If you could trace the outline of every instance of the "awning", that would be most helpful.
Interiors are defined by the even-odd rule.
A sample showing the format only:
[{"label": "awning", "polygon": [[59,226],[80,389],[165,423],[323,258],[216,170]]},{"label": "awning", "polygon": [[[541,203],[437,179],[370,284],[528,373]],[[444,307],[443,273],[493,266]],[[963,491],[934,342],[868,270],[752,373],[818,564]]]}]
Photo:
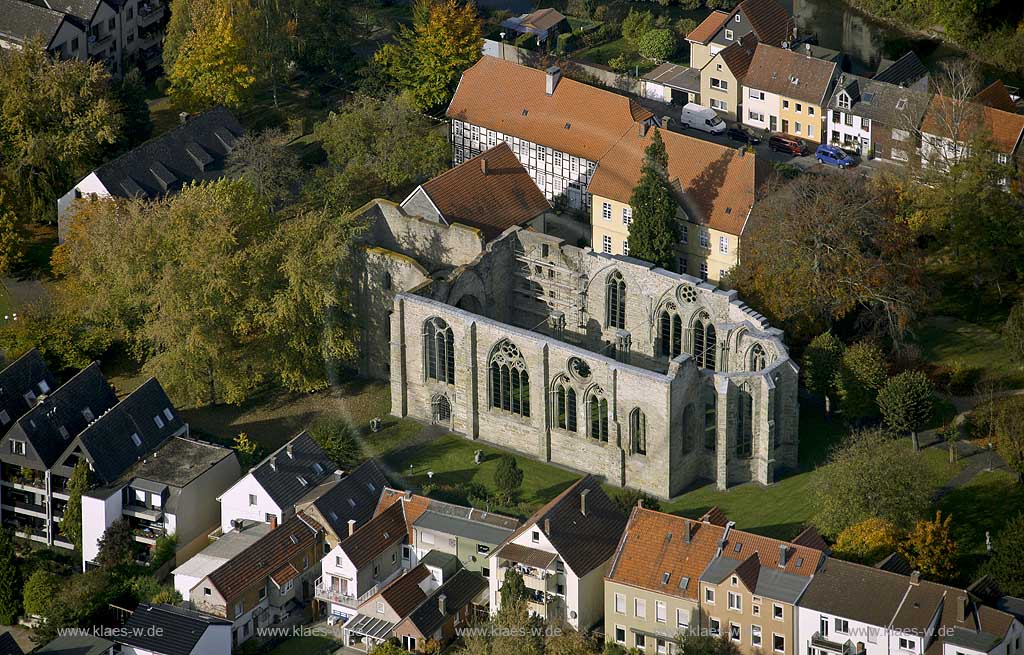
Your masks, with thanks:
[{"label": "awning", "polygon": [[142,478],[136,478],[129,484],[132,488],[146,491],[160,495],[168,488],[166,484],[149,480]]},{"label": "awning", "polygon": [[389,638],[396,626],[396,624],[381,619],[368,616],[362,614],[358,614],[345,624],[344,629],[348,631],[370,639],[383,640]]},{"label": "awning", "polygon": [[557,554],[542,550],[520,545],[515,543],[508,543],[499,550],[496,554],[498,557],[531,567],[543,569],[549,569],[558,556]]}]

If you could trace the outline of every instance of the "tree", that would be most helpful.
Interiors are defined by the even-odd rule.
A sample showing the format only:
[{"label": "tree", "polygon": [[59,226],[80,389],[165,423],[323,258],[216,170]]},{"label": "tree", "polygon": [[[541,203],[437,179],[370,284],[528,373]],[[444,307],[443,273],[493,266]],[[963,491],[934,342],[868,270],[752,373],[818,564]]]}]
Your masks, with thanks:
[{"label": "tree", "polygon": [[36,643],[43,644],[50,642],[66,628],[82,627],[93,622],[118,592],[108,572],[101,569],[94,569],[64,581],[57,596],[60,602],[53,602],[46,606],[39,622],[33,632],[33,639]]},{"label": "tree", "polygon": [[82,546],[82,495],[91,485],[91,471],[84,457],[76,463],[69,478],[68,485],[68,491],[69,499],[65,508],[64,515],[60,527],[61,534],[65,536],[69,542],[75,546],[76,551],[80,551]]},{"label": "tree", "polygon": [[295,196],[304,174],[299,158],[288,148],[288,135],[280,128],[270,128],[260,133],[248,132],[239,139],[227,157],[226,166],[229,176],[244,177],[271,208],[278,210],[286,206]]},{"label": "tree", "polygon": [[824,537],[835,538],[847,528],[870,518],[884,519],[899,529],[909,529],[921,517],[931,501],[932,487],[922,455],[902,449],[885,432],[878,430],[866,430],[851,434],[831,453],[825,470],[813,482],[810,497],[814,499],[815,509],[812,521]]},{"label": "tree", "polygon": [[405,655],[409,653],[394,641],[389,639],[381,642],[370,651],[370,655]]},{"label": "tree", "polygon": [[96,163],[106,148],[117,142],[123,130],[123,119],[109,73],[102,63],[75,59],[62,60],[51,57],[44,44],[32,42],[18,48],[5,50],[0,61],[0,188],[4,188],[8,211],[15,211],[18,225],[33,220],[55,220],[55,199],[65,193],[74,177],[83,173]]},{"label": "tree", "polygon": [[99,566],[105,569],[110,569],[134,563],[135,559],[135,545],[133,529],[127,519],[122,518],[115,521],[105,530],[98,543],[98,552],[95,560]]},{"label": "tree", "polygon": [[329,207],[343,211],[354,209],[375,197],[391,195],[392,190],[417,184],[445,170],[449,160],[449,146],[444,135],[438,131],[433,123],[418,113],[402,97],[383,102],[359,95],[346,104],[340,112],[330,114],[326,120],[315,127],[314,136],[326,150],[329,166],[318,175],[314,192]]},{"label": "tree", "polygon": [[124,123],[122,136],[117,145],[119,150],[124,151],[132,149],[150,138],[154,128],[146,98],[145,82],[139,70],[134,68],[127,71],[123,77],[116,85],[116,96],[122,108]]},{"label": "tree", "polygon": [[413,107],[419,110],[427,110],[440,106],[450,98],[462,73],[481,57],[483,41],[480,21],[473,2],[463,4],[455,0],[416,0],[413,9],[413,24],[411,29],[402,26],[395,38],[395,42],[383,45],[373,58],[397,90],[408,94]]},{"label": "tree", "polygon": [[955,575],[957,570],[956,563],[957,546],[951,535],[952,515],[948,515],[943,521],[940,511],[937,511],[934,520],[919,520],[899,550],[914,569],[937,581],[950,581]]},{"label": "tree", "polygon": [[922,371],[905,371],[888,379],[878,392],[877,401],[885,423],[893,430],[899,433],[910,433],[914,450],[919,450],[918,431],[927,425],[933,415],[935,390],[929,378]]},{"label": "tree", "polygon": [[893,219],[892,197],[875,183],[857,176],[801,175],[789,182],[778,182],[755,207],[744,232],[743,256],[729,277],[741,296],[800,341],[828,329],[837,322],[851,317],[862,332],[879,333],[899,344],[921,298],[921,270],[912,231],[903,222]]},{"label": "tree", "polygon": [[869,518],[851,525],[840,532],[832,549],[832,554],[839,558],[858,562],[869,565],[873,565],[895,552],[905,535],[890,522],[879,518]]},{"label": "tree", "polygon": [[498,462],[494,480],[497,488],[504,497],[507,503],[511,503],[519,489],[523,481],[524,475],[515,457],[506,454],[501,456]]},{"label": "tree", "polygon": [[995,434],[998,453],[1010,470],[1016,475],[1018,483],[1024,485],[1024,399],[1017,397],[1010,397],[995,403],[992,414],[992,426]]},{"label": "tree", "polygon": [[1024,596],[1024,568],[1020,564],[1024,557],[1024,513],[1018,513],[1015,517],[1011,518],[993,540],[993,549],[991,558],[984,564],[983,571],[995,581],[1001,593],[1017,597]]},{"label": "tree", "polygon": [[501,604],[503,608],[511,605],[518,600],[524,600],[527,596],[527,590],[522,576],[519,572],[512,568],[507,568],[500,591]]},{"label": "tree", "polygon": [[323,418],[312,425],[309,430],[310,435],[321,447],[331,460],[339,469],[347,471],[353,469],[364,459],[360,440],[361,436],[358,428],[349,421],[343,418],[333,419]]},{"label": "tree", "polygon": [[636,43],[639,54],[647,59],[658,61],[664,61],[670,58],[675,52],[677,48],[677,42],[671,29],[652,29],[643,34]]},{"label": "tree", "polygon": [[25,613],[29,615],[40,616],[47,614],[50,605],[58,599],[62,578],[52,570],[40,568],[34,571],[25,583],[23,590],[23,604]]},{"label": "tree", "polygon": [[634,509],[640,502],[645,509],[656,511],[661,511],[661,506],[659,500],[639,490],[631,488],[624,488],[611,494],[612,499],[621,512],[628,517]]},{"label": "tree", "polygon": [[242,432],[235,436],[233,443],[233,447],[239,460],[241,469],[246,472],[262,459],[263,450],[258,443],[248,437],[247,433]]},{"label": "tree", "polygon": [[679,226],[676,217],[677,205],[673,197],[668,178],[668,156],[659,130],[653,127],[653,134],[647,147],[639,181],[634,189],[629,203],[633,211],[633,220],[629,230],[630,256],[654,263],[665,268],[671,268],[675,253],[675,248],[679,241]]},{"label": "tree", "polygon": [[824,398],[826,415],[831,412],[831,398],[835,395],[836,381],[836,376],[841,363],[845,347],[841,340],[830,332],[825,332],[812,339],[805,350],[803,358],[803,364],[804,384],[809,391]]},{"label": "tree", "polygon": [[177,534],[165,534],[157,538],[153,550],[151,562],[153,567],[158,569],[165,563],[175,558],[177,549]]},{"label": "tree", "polygon": [[248,90],[257,81],[248,59],[238,17],[225,7],[219,9],[206,20],[194,23],[191,30],[185,34],[168,69],[169,93],[177,104],[192,110],[204,109],[220,104],[230,107],[239,107],[246,97]]},{"label": "tree", "polygon": [[1011,354],[1016,360],[1018,364],[1024,366],[1024,299],[1014,304],[1010,311],[1002,330],[1003,338]]},{"label": "tree", "polygon": [[21,259],[23,242],[21,237],[22,225],[12,207],[7,203],[4,190],[0,187],[0,275],[7,277]]},{"label": "tree", "polygon": [[635,48],[642,37],[654,28],[654,19],[651,11],[638,11],[630,8],[629,14],[622,20],[621,32],[624,39]]},{"label": "tree", "polygon": [[8,321],[0,326],[0,348],[9,353],[22,353],[34,348],[38,349],[48,364],[56,370],[81,369],[105,354],[113,343],[114,334],[101,325],[59,305],[46,300],[42,300],[20,307],[17,321]]},{"label": "tree", "polygon": [[861,341],[845,349],[836,377],[836,385],[843,413],[850,421],[876,416],[878,412],[877,395],[887,378],[885,357],[880,348],[870,341]]},{"label": "tree", "polygon": [[[685,40],[688,35],[697,27],[698,23],[694,19],[688,18],[682,18],[677,20],[673,26],[677,40]],[[689,2],[699,4],[700,0],[688,0]]]},{"label": "tree", "polygon": [[0,623],[7,625],[15,624],[22,611],[22,599],[21,574],[16,557],[14,540],[12,534],[6,529],[0,531]]},{"label": "tree", "polygon": [[695,630],[689,630],[680,634],[677,639],[679,651],[691,655],[740,655],[741,651],[735,642],[730,641],[726,633],[716,637],[708,633]]}]

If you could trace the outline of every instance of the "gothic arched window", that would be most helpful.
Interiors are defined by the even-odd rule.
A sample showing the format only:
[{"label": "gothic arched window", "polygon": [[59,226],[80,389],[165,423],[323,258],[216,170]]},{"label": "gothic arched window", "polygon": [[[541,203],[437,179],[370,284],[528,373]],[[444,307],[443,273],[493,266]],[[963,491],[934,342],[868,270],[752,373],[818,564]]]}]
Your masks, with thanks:
[{"label": "gothic arched window", "polygon": [[448,384],[455,384],[454,347],[453,333],[451,328],[444,320],[435,317],[427,320],[424,324],[423,335],[426,376]]},{"label": "gothic arched window", "polygon": [[589,418],[589,436],[594,439],[604,442],[608,441],[609,430],[608,419],[608,401],[598,391],[590,395],[588,402]]},{"label": "gothic arched window", "polygon": [[661,354],[670,358],[674,358],[682,353],[682,321],[679,315],[673,311],[666,309],[661,312],[659,319],[660,325],[661,349]]},{"label": "gothic arched window", "polygon": [[716,449],[717,433],[716,395],[714,390],[710,387],[706,387],[704,391],[704,445],[706,449],[713,451]]},{"label": "gothic arched window", "polygon": [[701,312],[693,324],[693,344],[692,354],[698,367],[715,370],[716,336],[716,330],[707,312]]},{"label": "gothic arched window", "polygon": [[738,400],[737,423],[736,457],[742,459],[752,457],[753,435],[753,397],[748,387],[744,386],[740,388]]},{"label": "gothic arched window", "polygon": [[647,451],[646,434],[646,418],[643,412],[640,408],[634,408],[630,414],[629,421],[630,439],[631,451],[638,454],[642,454],[646,455]]},{"label": "gothic arched window", "polygon": [[553,390],[554,400],[555,425],[559,428],[573,432],[577,432],[577,401],[575,389],[567,385],[563,379],[556,384]]},{"label": "gothic arched window", "polygon": [[750,353],[750,371],[759,371],[764,369],[767,364],[767,353],[761,344],[757,343],[752,346]]},{"label": "gothic arched window", "polygon": [[621,272],[615,271],[608,276],[606,283],[606,323],[607,327],[612,327],[621,329],[625,328],[626,294],[625,284]]},{"label": "gothic arched window", "polygon": [[492,407],[526,417],[530,417],[529,377],[524,360],[518,348],[508,340],[502,340],[493,350],[490,359],[490,391]]}]

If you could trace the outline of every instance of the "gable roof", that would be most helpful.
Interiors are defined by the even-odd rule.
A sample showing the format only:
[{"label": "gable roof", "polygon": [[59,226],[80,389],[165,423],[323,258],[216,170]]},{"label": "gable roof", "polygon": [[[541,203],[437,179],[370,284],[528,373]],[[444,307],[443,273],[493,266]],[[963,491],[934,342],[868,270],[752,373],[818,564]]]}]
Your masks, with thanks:
[{"label": "gable roof", "polygon": [[[461,569],[436,590],[408,616],[408,620],[423,636],[430,636],[445,623],[448,618],[456,614],[487,588],[488,582],[482,576],[467,569]],[[445,613],[440,612],[440,596],[445,596]]]},{"label": "gable roof", "polygon": [[[69,444],[92,421],[83,412],[87,408],[93,417],[99,416],[117,403],[117,397],[101,372],[96,361],[77,373],[18,419],[16,423],[47,468],[51,468],[58,460]],[[67,438],[61,432],[61,427],[67,432]]]},{"label": "gable roof", "polygon": [[493,239],[510,227],[521,225],[550,209],[550,205],[529,174],[506,143],[502,142],[492,148],[424,183],[419,188],[427,195],[447,223],[460,223],[480,230],[487,239]]},{"label": "gable roof", "polygon": [[314,545],[317,539],[318,529],[309,523],[299,514],[272,530],[236,556],[212,572],[207,578],[228,602],[256,585],[265,583],[266,578],[278,570],[286,563]]},{"label": "gable roof", "polygon": [[[914,91],[889,83],[844,73],[840,75],[829,103],[830,107],[871,119],[890,127],[900,128],[909,131],[916,129],[929,105],[930,99],[927,94]],[[850,97],[850,109],[840,108],[839,100],[842,95]]]},{"label": "gable roof", "polygon": [[900,86],[908,86],[928,75],[927,69],[916,54],[912,50],[908,52],[894,62],[889,62],[885,65],[881,65],[873,78],[875,81],[888,83]]},{"label": "gable roof", "polygon": [[371,562],[389,547],[405,540],[407,533],[404,510],[402,503],[395,503],[359,528],[351,535],[341,541],[339,546],[358,570]]},{"label": "gable roof", "polygon": [[[72,15],[85,22],[89,23],[103,0],[43,0],[50,9],[66,14]],[[119,0],[111,0],[110,5],[116,9],[120,5]]]},{"label": "gable roof", "polygon": [[718,32],[722,27],[730,18],[733,14],[718,10],[714,10],[695,28],[686,36],[686,40],[703,44],[708,43]]},{"label": "gable roof", "polygon": [[218,179],[224,175],[223,162],[243,133],[243,129],[231,112],[223,107],[217,107],[192,118],[170,131],[155,137],[113,160],[103,164],[93,171],[111,195],[124,198],[139,197],[153,199],[175,192],[188,183]]},{"label": "gable roof", "polygon": [[[81,445],[92,465],[96,476],[103,484],[112,482],[128,469],[184,427],[184,421],[175,410],[162,387],[155,378],[150,378],[113,407],[101,414],[78,435],[76,442]],[[137,446],[133,437],[138,437],[139,442]],[[75,448],[73,443],[67,450]]]},{"label": "gable roof", "polygon": [[[23,44],[35,38],[41,38],[47,47],[51,45],[61,26],[67,18],[63,13],[23,0],[0,0],[0,15],[3,15],[3,20],[0,24],[0,40],[6,40],[19,44]],[[80,47],[84,48],[85,44],[81,42]]]},{"label": "gable roof", "polygon": [[410,541],[414,539],[413,526],[467,538],[484,543],[501,544],[520,524],[518,519],[470,507],[466,507],[429,498],[412,493],[389,488],[382,494],[378,509],[378,513],[400,501],[404,506]]},{"label": "gable roof", "polygon": [[[596,477],[589,474],[568,488],[536,512],[499,547],[498,553],[516,537],[530,529],[536,528],[542,531],[569,568],[579,577],[583,577],[613,556],[626,523],[627,519],[602,489]],[[587,510],[585,515],[581,510],[584,495]]]},{"label": "gable roof", "polygon": [[718,54],[739,83],[742,83],[752,61],[758,40],[755,34],[749,34],[738,39],[734,43],[722,50]]},{"label": "gable roof", "polygon": [[825,102],[831,89],[831,82],[838,65],[835,62],[814,58],[785,49],[767,45],[765,39],[760,39],[745,78],[744,85],[755,89],[822,106]]},{"label": "gable roof", "polygon": [[[998,152],[1012,153],[1019,145],[1024,134],[1024,115],[1008,112],[992,107],[971,102],[965,121],[971,124],[976,131],[988,134]],[[943,138],[948,138],[947,133],[942,126],[944,116],[951,115],[959,110],[954,101],[937,93],[932,99],[922,121],[921,130],[926,133]]]},{"label": "gable roof", "polygon": [[14,638],[10,631],[0,634],[0,655],[24,655],[23,651]]},{"label": "gable roof", "polygon": [[[815,575],[800,600],[800,606],[876,626],[888,626],[900,605],[909,585],[905,576],[846,561],[830,558]],[[864,602],[869,597],[872,602]]]},{"label": "gable roof", "polygon": [[1011,96],[1009,91],[1001,80],[997,80],[991,84],[976,95],[974,99],[975,102],[1004,111],[1013,113],[1017,113],[1017,107]]},{"label": "gable roof", "polygon": [[731,12],[730,17],[739,12],[748,20],[759,41],[772,45],[780,45],[784,42],[791,40],[794,22],[788,11],[775,0],[744,0]]},{"label": "gable roof", "polygon": [[546,95],[546,72],[488,56],[484,56],[464,72],[446,114],[451,119],[464,121],[591,160],[596,162],[627,130],[635,129],[635,122],[653,119],[653,114],[627,97],[564,77],[559,80],[552,95]]},{"label": "gable roof", "polygon": [[123,634],[119,633],[119,642],[163,655],[190,655],[197,644],[210,626],[231,626],[230,622],[204,614],[164,604],[152,605],[141,603],[124,624]]},{"label": "gable roof", "polygon": [[67,635],[59,636],[33,651],[33,655],[105,655],[114,646],[114,642],[98,636],[89,634],[82,634],[78,635]]},{"label": "gable roof", "polygon": [[565,16],[553,8],[542,8],[534,11],[521,17],[522,19],[519,24],[525,27],[529,27],[539,31],[546,31],[555,26],[562,21],[565,20]]},{"label": "gable roof", "polygon": [[[342,539],[348,536],[348,521],[354,519],[357,527],[363,525],[372,518],[376,506],[388,482],[382,469],[375,459],[371,458],[359,465],[339,481],[324,483],[328,488],[317,493],[317,497],[307,504],[315,508],[328,528],[338,537]],[[301,502],[300,508],[305,506],[307,502]]]},{"label": "gable roof", "polygon": [[332,475],[336,469],[334,464],[315,440],[306,431],[302,431],[251,469],[250,473],[276,504],[282,509],[291,507],[311,490]]},{"label": "gable roof", "polygon": [[374,596],[367,600],[363,605],[373,602],[378,598],[384,601],[398,616],[403,618],[408,616],[428,598],[421,584],[431,576],[425,565],[419,564],[405,574],[394,580]]},{"label": "gable roof", "polygon": [[33,348],[6,366],[0,373],[0,410],[7,413],[8,420],[2,427],[4,429],[34,406],[24,397],[29,392],[33,398],[57,388],[57,380],[48,368],[39,351]]},{"label": "gable roof", "polygon": [[[660,130],[668,156],[668,180],[681,188],[686,212],[694,222],[706,222],[711,228],[740,236],[756,197],[757,177],[756,155],[679,133]],[[652,129],[642,137],[631,133],[625,135],[600,162],[587,189],[593,195],[628,203],[640,178],[645,151],[652,138]]]}]

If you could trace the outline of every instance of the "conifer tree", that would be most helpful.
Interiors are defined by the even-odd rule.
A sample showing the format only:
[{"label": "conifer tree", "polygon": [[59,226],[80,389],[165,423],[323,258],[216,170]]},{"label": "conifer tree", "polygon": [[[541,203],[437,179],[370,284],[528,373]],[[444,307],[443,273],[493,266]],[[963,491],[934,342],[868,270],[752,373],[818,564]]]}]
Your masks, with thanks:
[{"label": "conifer tree", "polygon": [[13,625],[21,613],[21,577],[17,562],[13,538],[8,531],[4,530],[0,532],[0,623],[7,625]]},{"label": "conifer tree", "polygon": [[668,158],[665,146],[659,130],[655,128],[646,150],[640,179],[629,201],[633,211],[633,219],[630,229],[629,239],[630,255],[670,269],[674,256],[675,246],[679,241],[679,226],[675,216],[677,206],[670,189],[668,177]]},{"label": "conifer tree", "polygon": [[68,482],[68,490],[69,498],[60,527],[61,534],[80,551],[82,543],[82,495],[89,487],[91,483],[91,474],[86,460],[82,459],[76,463]]}]

